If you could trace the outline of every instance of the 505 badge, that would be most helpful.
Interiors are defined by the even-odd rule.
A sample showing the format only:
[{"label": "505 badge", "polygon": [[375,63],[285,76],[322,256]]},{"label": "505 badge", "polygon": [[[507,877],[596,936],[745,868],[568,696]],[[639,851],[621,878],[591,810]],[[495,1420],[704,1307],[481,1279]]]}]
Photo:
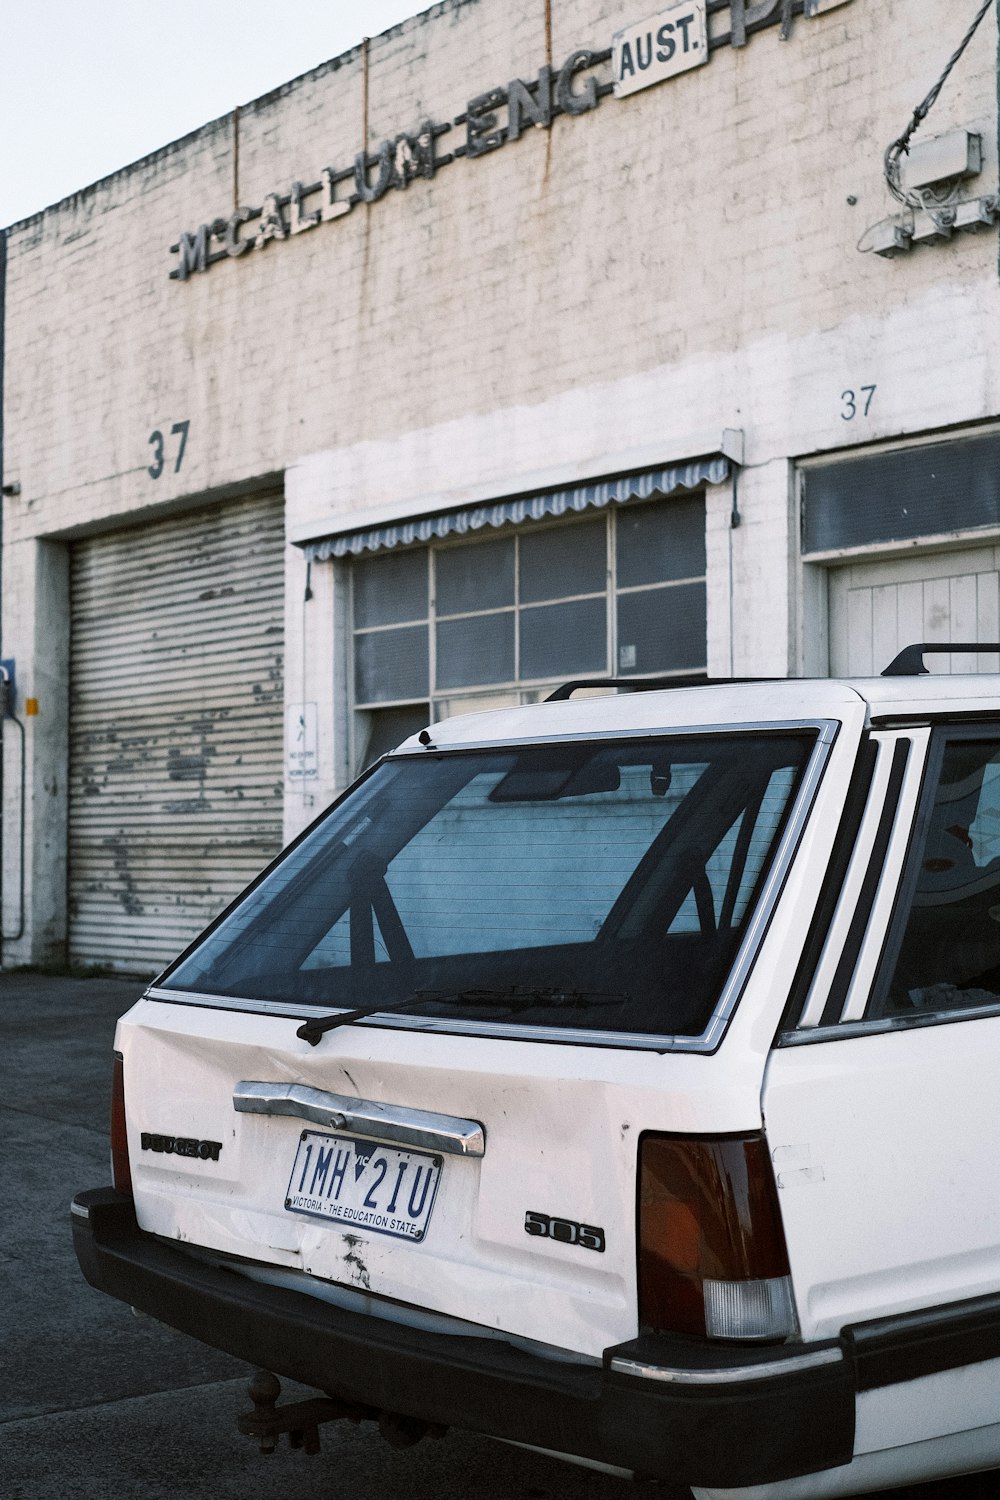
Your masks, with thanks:
[{"label": "505 badge", "polygon": [[525,1211],[524,1232],[536,1237],[544,1237],[597,1252],[605,1252],[605,1232],[603,1228],[581,1223],[535,1211]]}]

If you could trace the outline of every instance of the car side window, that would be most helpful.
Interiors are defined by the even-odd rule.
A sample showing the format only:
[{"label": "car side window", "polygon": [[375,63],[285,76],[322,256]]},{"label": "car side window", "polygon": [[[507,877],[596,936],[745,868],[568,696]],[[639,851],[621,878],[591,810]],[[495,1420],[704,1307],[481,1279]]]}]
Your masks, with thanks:
[{"label": "car side window", "polygon": [[1000,739],[956,738],[944,743],[929,813],[917,827],[918,843],[911,857],[909,906],[897,953],[885,955],[892,968],[889,984],[876,986],[869,1017],[913,1016],[922,1012],[959,1011],[1000,1004]]}]

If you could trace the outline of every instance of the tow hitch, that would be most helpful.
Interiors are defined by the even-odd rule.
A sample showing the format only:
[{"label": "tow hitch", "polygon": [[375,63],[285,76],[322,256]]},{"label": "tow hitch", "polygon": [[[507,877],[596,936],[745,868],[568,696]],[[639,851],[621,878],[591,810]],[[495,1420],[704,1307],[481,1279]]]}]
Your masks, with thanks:
[{"label": "tow hitch", "polygon": [[274,1452],[281,1434],[288,1432],[290,1445],[312,1455],[320,1452],[319,1424],[340,1420],[348,1420],[356,1424],[366,1420],[377,1421],[382,1438],[394,1447],[409,1447],[426,1436],[438,1438],[445,1436],[446,1427],[361,1404],[328,1397],[319,1397],[277,1406],[282,1387],[277,1377],[269,1371],[259,1369],[250,1380],[247,1389],[255,1409],[238,1417],[238,1429],[242,1434],[258,1439],[261,1453],[270,1454]]}]

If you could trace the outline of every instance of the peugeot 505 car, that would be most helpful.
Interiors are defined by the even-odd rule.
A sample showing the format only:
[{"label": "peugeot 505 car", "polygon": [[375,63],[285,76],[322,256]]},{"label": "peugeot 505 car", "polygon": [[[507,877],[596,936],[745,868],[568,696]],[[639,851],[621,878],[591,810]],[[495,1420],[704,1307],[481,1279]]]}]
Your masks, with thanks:
[{"label": "peugeot 505 car", "polygon": [[[647,682],[601,696],[560,689],[553,701],[437,723],[382,760],[322,816],[158,979],[120,1022],[115,1041],[111,1186],[80,1193],[71,1207],[77,1257],[92,1285],[259,1368],[244,1429],[271,1444],[282,1430],[314,1449],[320,1424],[339,1417],[376,1421],[398,1443],[454,1425],[595,1465],[688,1485],[705,1500],[841,1496],[1000,1465],[1000,1107],[1000,675],[942,674],[943,659],[914,646],[882,678],[667,686]],[[277,1375],[315,1387],[316,1400],[281,1405]]]}]

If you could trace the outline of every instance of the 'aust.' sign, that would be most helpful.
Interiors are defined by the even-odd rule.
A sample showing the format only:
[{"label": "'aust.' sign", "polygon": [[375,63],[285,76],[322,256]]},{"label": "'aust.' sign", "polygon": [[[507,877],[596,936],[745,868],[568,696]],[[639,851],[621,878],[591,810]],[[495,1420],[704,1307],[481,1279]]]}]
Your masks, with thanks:
[{"label": "'aust.' sign", "polygon": [[[457,160],[484,156],[518,140],[531,127],[547,130],[558,115],[582,116],[597,108],[609,95],[620,99],[707,63],[718,47],[745,47],[751,34],[777,24],[783,41],[789,39],[795,16],[815,17],[850,0],[681,0],[614,34],[611,46],[602,50],[576,49],[557,67],[545,63],[531,80],[518,78],[471,98],[464,111],[448,122],[425,121],[417,130],[387,139],[375,151],[359,150],[350,164],[324,167],[315,181],[294,181],[287,190],[270,192],[259,207],[239,206],[227,217],[219,217],[181,235],[169,249],[177,258],[170,277],[183,281],[224,259],[235,259],[346,216],[359,204],[375,204],[391,190],[404,190],[417,178],[427,179]],[[461,134],[450,150],[443,150],[444,138],[456,130]]]},{"label": "'aust.' sign", "polygon": [[694,2],[677,4],[615,34],[612,47],[614,92],[617,97],[624,97],[709,61],[709,46],[705,4],[700,0]]}]

